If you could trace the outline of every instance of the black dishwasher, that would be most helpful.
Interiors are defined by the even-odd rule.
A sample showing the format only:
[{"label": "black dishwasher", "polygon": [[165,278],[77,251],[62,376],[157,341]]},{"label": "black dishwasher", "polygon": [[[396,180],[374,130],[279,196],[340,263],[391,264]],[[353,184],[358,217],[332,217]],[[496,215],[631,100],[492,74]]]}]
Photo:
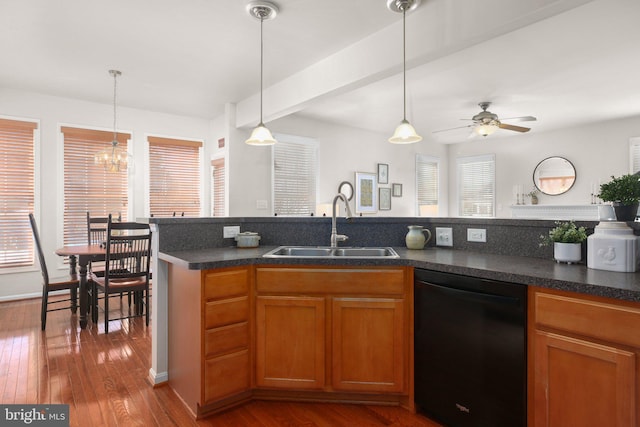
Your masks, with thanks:
[{"label": "black dishwasher", "polygon": [[415,400],[418,410],[434,420],[451,427],[511,427],[526,426],[526,286],[453,274],[415,269]]}]

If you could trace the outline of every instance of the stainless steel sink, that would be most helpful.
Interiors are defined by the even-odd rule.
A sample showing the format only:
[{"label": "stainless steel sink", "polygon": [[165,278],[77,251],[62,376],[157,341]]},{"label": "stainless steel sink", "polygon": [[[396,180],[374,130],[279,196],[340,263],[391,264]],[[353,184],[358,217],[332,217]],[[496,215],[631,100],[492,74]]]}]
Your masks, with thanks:
[{"label": "stainless steel sink", "polygon": [[392,247],[341,247],[337,248],[325,247],[286,246],[285,246],[281,246],[263,255],[263,257],[272,258],[399,258],[399,256]]}]

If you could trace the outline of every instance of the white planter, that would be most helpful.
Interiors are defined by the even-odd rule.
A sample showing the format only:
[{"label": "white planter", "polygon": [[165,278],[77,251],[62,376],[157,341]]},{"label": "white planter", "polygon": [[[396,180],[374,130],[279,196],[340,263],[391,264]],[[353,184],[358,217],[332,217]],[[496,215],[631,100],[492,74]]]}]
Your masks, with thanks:
[{"label": "white planter", "polygon": [[582,243],[562,243],[554,242],[554,259],[558,262],[565,262],[570,264],[572,263],[581,261],[582,251]]}]

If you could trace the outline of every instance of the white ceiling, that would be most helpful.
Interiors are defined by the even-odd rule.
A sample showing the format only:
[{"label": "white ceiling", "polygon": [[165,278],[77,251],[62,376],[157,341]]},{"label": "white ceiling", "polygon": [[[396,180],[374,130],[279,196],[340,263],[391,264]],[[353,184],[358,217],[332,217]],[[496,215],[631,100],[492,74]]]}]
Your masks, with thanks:
[{"label": "white ceiling", "polygon": [[[436,130],[466,125],[462,120],[479,112],[479,101],[492,101],[491,111],[502,117],[534,115],[539,121],[520,123],[538,132],[582,123],[640,115],[640,24],[640,1],[627,0],[422,0],[422,6],[407,15],[408,118],[426,140],[447,143],[467,140],[468,129],[432,134]],[[225,103],[235,103],[257,113],[256,95],[259,90],[259,23],[244,11],[248,0],[113,0],[106,2],[79,0],[0,0],[0,46],[2,54],[0,86],[103,103],[112,103],[112,80],[107,71],[114,68],[124,72],[119,80],[118,103],[123,106],[207,118],[223,115]],[[265,62],[265,117],[272,119],[292,112],[320,120],[345,124],[390,134],[402,117],[401,16],[386,9],[386,0],[275,0],[281,10],[276,20],[264,22]],[[301,89],[299,99],[287,100],[300,80],[319,89],[313,95]],[[327,73],[317,74],[331,57],[337,60]],[[269,96],[283,102],[269,111]],[[491,137],[510,136],[515,133],[502,130]]]}]

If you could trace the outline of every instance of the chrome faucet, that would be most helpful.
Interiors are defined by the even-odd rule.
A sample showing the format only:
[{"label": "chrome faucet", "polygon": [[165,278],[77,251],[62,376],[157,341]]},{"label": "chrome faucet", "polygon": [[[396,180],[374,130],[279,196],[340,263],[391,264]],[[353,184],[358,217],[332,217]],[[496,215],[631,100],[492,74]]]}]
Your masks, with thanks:
[{"label": "chrome faucet", "polygon": [[330,240],[332,248],[336,248],[338,242],[344,241],[348,239],[348,236],[340,234],[337,234],[336,221],[336,207],[338,199],[342,199],[345,204],[347,212],[345,218],[350,219],[352,215],[348,201],[347,197],[343,193],[339,193],[333,198],[332,211],[332,219],[331,240]]}]

